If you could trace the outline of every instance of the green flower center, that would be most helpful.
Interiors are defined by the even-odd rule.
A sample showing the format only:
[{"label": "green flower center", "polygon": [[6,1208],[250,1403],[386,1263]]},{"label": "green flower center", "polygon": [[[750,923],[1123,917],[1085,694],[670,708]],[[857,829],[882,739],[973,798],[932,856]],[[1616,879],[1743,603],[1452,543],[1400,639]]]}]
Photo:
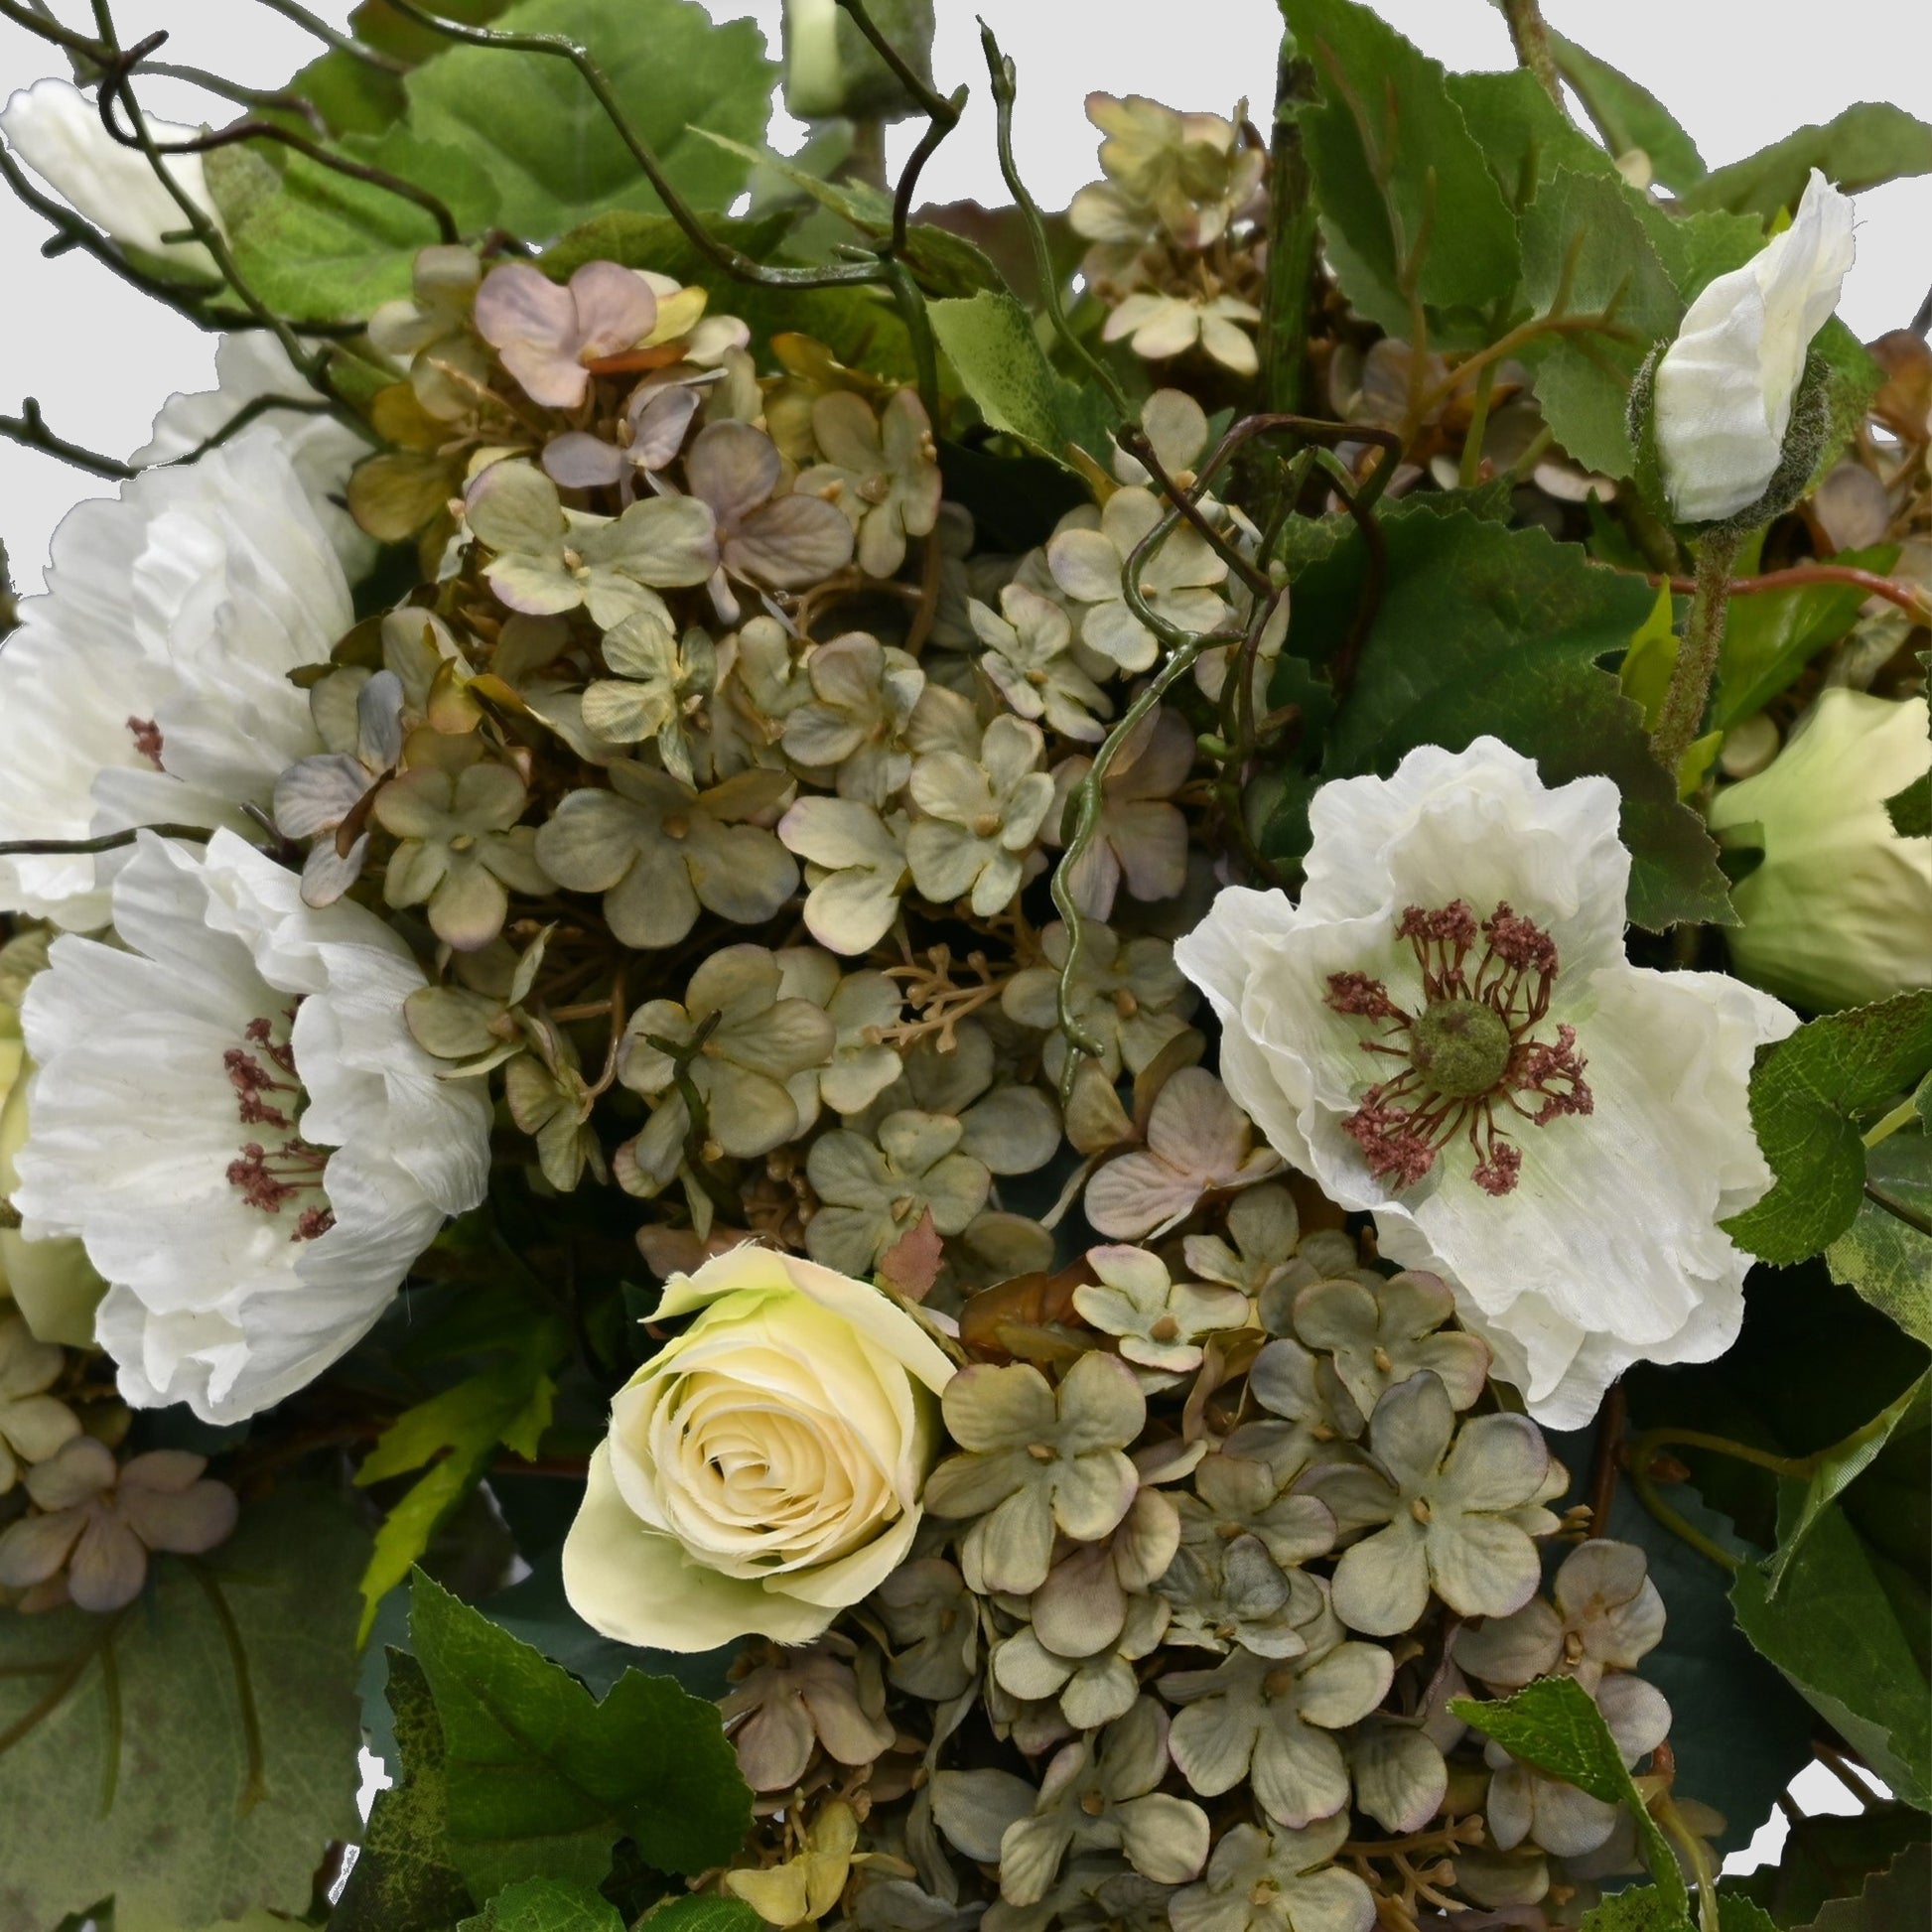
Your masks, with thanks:
[{"label": "green flower center", "polygon": [[1508,1025],[1490,1005],[1472,1000],[1452,998],[1432,1002],[1413,1025],[1410,1060],[1418,1075],[1436,1092],[1449,1098],[1472,1098],[1497,1088],[1510,1061],[1513,1043]]}]

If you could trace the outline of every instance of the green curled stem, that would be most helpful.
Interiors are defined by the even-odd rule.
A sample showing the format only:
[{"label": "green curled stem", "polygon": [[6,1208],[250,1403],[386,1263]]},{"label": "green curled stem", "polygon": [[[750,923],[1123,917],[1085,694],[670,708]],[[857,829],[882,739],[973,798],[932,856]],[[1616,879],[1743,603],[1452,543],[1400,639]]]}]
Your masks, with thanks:
[{"label": "green curled stem", "polygon": [[982,20],[981,33],[997,114],[997,146],[1003,177],[1026,226],[1035,254],[1042,299],[1055,334],[1101,389],[1121,421],[1134,421],[1137,412],[1117,379],[1072,329],[1067,319],[1041,213],[1019,172],[1012,145],[1012,125],[1017,92],[1017,70],[1011,59],[1004,54],[990,28]]}]

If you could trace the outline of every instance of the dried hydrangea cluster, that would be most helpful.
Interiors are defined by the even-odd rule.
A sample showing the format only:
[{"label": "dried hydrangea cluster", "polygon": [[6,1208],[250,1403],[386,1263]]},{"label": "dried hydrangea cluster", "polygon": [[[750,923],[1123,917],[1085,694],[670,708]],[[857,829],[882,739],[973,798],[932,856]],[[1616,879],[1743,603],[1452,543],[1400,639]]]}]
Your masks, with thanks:
[{"label": "dried hydrangea cluster", "polygon": [[[1369,1263],[1325,1208],[1307,1226],[1288,1183],[1224,1184],[1179,1234],[1151,1246],[1101,1245],[1068,1270],[980,1292],[963,1309],[959,1367],[940,1402],[949,1449],[923,1484],[923,1517],[888,1580],[803,1647],[752,1644],[723,1707],[761,1823],[724,1884],[778,1926],[844,1898],[844,1924],[885,1932],[949,1925],[1128,1924],[1360,1932],[1433,1913],[1545,1906],[1569,1923],[1605,1875],[1637,1867],[1618,1808],[1520,1763],[1466,1727],[1449,1704],[1566,1674],[1590,1693],[1631,1767],[1665,1743],[1670,1710],[1636,1669],[1663,1634],[1664,1610],[1638,1548],[1596,1539],[1550,1507],[1570,1484],[1534,1423],[1497,1405],[1484,1343],[1457,1327],[1442,1281]],[[1568,1548],[1543,1593],[1546,1552]]]},{"label": "dried hydrangea cluster", "polygon": [[1234,376],[1252,376],[1259,365],[1252,330],[1261,319],[1261,233],[1267,215],[1267,151],[1241,104],[1230,119],[1210,113],[1181,113],[1144,96],[1117,97],[1096,91],[1087,97],[1088,118],[1104,133],[1099,156],[1105,180],[1080,190],[1068,212],[1073,231],[1092,244],[1081,265],[1090,290],[1109,312],[1102,332],[1106,342],[1126,340],[1136,354],[1163,362],[1197,348]]}]

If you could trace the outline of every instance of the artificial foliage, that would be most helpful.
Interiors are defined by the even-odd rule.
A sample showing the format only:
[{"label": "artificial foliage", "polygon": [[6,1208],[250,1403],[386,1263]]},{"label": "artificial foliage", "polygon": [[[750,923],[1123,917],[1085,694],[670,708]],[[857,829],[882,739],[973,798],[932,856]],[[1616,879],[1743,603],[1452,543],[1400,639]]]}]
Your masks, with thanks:
[{"label": "artificial foliage", "polygon": [[[0,1],[61,68],[0,109],[0,174],[50,235],[220,338],[215,393],[170,398],[132,461],[76,447],[30,402],[0,432],[119,486],[62,524],[42,597],[0,600],[0,1932],[803,1932],[1888,1931],[1923,1921],[1932,1770],[1927,1523],[1932,1249],[1932,894],[1924,645],[1932,608],[1932,370],[1924,318],[1863,345],[1835,315],[1860,191],[1932,168],[1932,128],[1872,102],[1714,169],[1656,94],[1507,0],[1515,69],[1448,73],[1357,0],[1286,0],[1278,71],[1227,74],[1227,104],[1089,95],[1098,180],[1044,212],[1012,160],[1028,82],[985,32],[985,75],[934,74],[927,5],[790,0],[781,47],[682,0],[366,0],[306,68],[260,94],[203,72],[208,126],[146,111],[164,41]],[[973,88],[991,93],[1007,204],[925,206],[919,177]],[[1786,1792],[1817,1761],[1857,1795],[1857,1816],[1807,1817]],[[1790,1827],[1776,1861],[1723,1872],[1776,1807]],[[810,125],[794,154],[765,145],[776,100]],[[923,128],[895,177],[885,127]]]}]

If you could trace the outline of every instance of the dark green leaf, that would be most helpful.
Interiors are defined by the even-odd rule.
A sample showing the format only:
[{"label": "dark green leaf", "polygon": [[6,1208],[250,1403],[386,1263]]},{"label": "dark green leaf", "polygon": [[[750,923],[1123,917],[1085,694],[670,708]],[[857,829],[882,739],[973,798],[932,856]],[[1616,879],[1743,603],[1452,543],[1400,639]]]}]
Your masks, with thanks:
[{"label": "dark green leaf", "polygon": [[1900,1799],[1923,1809],[1932,1808],[1932,1688],[1868,1552],[1839,1506],[1834,1504],[1819,1517],[1772,1597],[1765,1569],[1746,1564],[1732,1581],[1732,1600],[1739,1627]]},{"label": "dark green leaf", "polygon": [[1814,339],[1807,364],[1822,368],[1826,415],[1826,434],[1806,487],[1815,489],[1863,428],[1871,402],[1884,382],[1884,371],[1841,318],[1832,316]]},{"label": "dark green leaf", "polygon": [[1654,1886],[1630,1886],[1604,1899],[1586,1914],[1580,1932],[1692,1932],[1692,1921]]},{"label": "dark green leaf", "polygon": [[1863,1194],[1850,1227],[1824,1251],[1833,1279],[1853,1288],[1914,1338],[1932,1345],[1932,1141],[1922,1130],[1896,1133],[1868,1152]]},{"label": "dark green leaf", "polygon": [[1447,89],[1444,69],[1357,0],[1283,0],[1283,9],[1299,49],[1313,67],[1321,98],[1301,110],[1300,121],[1332,263],[1352,304],[1395,336],[1412,332],[1408,291],[1435,310],[1474,317],[1507,300],[1519,277],[1520,257],[1515,222],[1479,147]]},{"label": "dark green leaf", "polygon": [[1665,188],[1681,193],[1709,172],[1692,138],[1653,94],[1638,82],[1568,38],[1552,31],[1549,38],[1560,71],[1576,93],[1613,156],[1639,149],[1650,158],[1654,178]]},{"label": "dark green leaf", "polygon": [[377,1794],[355,1863],[329,1922],[329,1932],[439,1932],[474,1908],[474,1900],[452,1862],[449,1843],[444,1738],[426,1678],[417,1659],[393,1647],[387,1650],[387,1699],[402,1758],[401,1781]]},{"label": "dark green leaf", "polygon": [[0,1737],[19,1732],[0,1756],[0,1932],[40,1932],[113,1892],[128,1923],[203,1926],[264,1908],[299,1916],[309,1908],[312,1877],[331,1839],[355,1836],[358,1740],[353,1587],[367,1541],[340,1496],[291,1487],[244,1512],[232,1542],[200,1562],[157,1556],[147,1592],[124,1612],[105,1618],[74,1609],[0,1618]]},{"label": "dark green leaf", "polygon": [[623,1932],[623,1920],[614,1906],[594,1889],[545,1877],[511,1883],[490,1899],[483,1914],[464,1920],[457,1932]]},{"label": "dark green leaf", "polygon": [[413,1585],[410,1632],[432,1689],[447,1744],[449,1813],[453,1860],[475,1895],[487,1896],[505,1884],[537,1874],[595,1888],[610,1869],[612,1845],[627,1835],[649,1863],[664,1871],[697,1871],[732,1858],[750,1825],[751,1800],[715,1706],[666,1680],[627,1672],[600,1704],[565,1671],[418,1573]]},{"label": "dark green leaf", "polygon": [[1030,315],[1009,292],[987,290],[971,297],[935,301],[927,309],[933,336],[990,428],[1013,436],[1033,451],[1072,470],[1075,449],[1104,459],[1111,425],[1099,393],[1061,377],[1048,363]]},{"label": "dark green leaf", "polygon": [[[563,59],[496,48],[456,47],[406,77],[410,132],[423,140],[457,150],[483,169],[498,190],[501,223],[526,238],[546,241],[600,213],[620,208],[655,211],[662,206],[616,129],[574,67]],[[723,209],[743,189],[750,172],[747,163],[692,134],[697,125],[742,141],[758,141],[765,127],[776,69],[763,57],[762,37],[749,20],[718,26],[692,0],[522,0],[494,23],[501,32],[561,33],[587,46],[610,79],[615,95],[679,192],[698,209]]]},{"label": "dark green leaf", "polygon": [[1634,1822],[1641,1850],[1663,1903],[1683,1919],[1688,1913],[1688,1899],[1677,1863],[1659,1827],[1650,1816],[1596,1703],[1584,1687],[1569,1677],[1545,1677],[1502,1701],[1486,1702],[1464,1698],[1450,1699],[1449,1710],[1522,1761],[1604,1802],[1627,1809]]},{"label": "dark green leaf", "polygon": [[[407,105],[398,73],[334,49],[296,73],[287,90],[315,105],[335,133],[381,134],[401,119]],[[453,43],[397,13],[385,0],[362,0],[349,17],[348,29],[360,43],[400,64],[403,70],[440,55]],[[502,13],[509,0],[440,0],[436,12],[446,19],[468,25],[486,25]]]},{"label": "dark green leaf", "polygon": [[1845,192],[1855,194],[1898,178],[1932,173],[1932,127],[1887,103],[1863,102],[1851,106],[1827,124],[1803,127],[1754,155],[1716,170],[1683,192],[1681,199],[1691,210],[1719,209],[1752,213],[1767,222],[1799,202],[1812,168],[1820,169]]},{"label": "dark green leaf", "polygon": [[1761,1259],[1790,1264],[1820,1252],[1851,1227],[1864,1193],[1865,1154],[1855,1115],[1914,1084],[1932,1063],[1932,992],[1921,992],[1816,1019],[1762,1054],[1752,1076],[1749,1105],[1757,1141],[1776,1177],[1773,1187],[1756,1205],[1724,1224],[1734,1240]]},{"label": "dark green leaf", "polygon": [[354,1481],[362,1488],[421,1468],[427,1471],[384,1516],[361,1587],[365,1606],[358,1641],[365,1638],[381,1597],[407,1577],[439,1525],[483,1475],[499,1443],[528,1460],[535,1457],[540,1437],[548,1424],[554,1387],[544,1369],[553,1358],[546,1335],[532,1334],[521,1357],[474,1376],[408,1410],[388,1427],[357,1470]]},{"label": "dark green leaf", "polygon": [[1881,1876],[1903,1851],[1924,1842],[1931,1827],[1925,1814],[1906,1805],[1881,1804],[1860,1814],[1807,1817],[1790,1831],[1777,1863],[1725,1881],[1725,1891],[1734,1889],[1756,1899],[1777,1926],[1794,1927],[1811,1923],[1831,1900],[1855,1903],[1867,1878]]},{"label": "dark green leaf", "polygon": [[653,1932],[759,1932],[762,1922],[752,1907],[738,1899],[702,1894],[671,1899],[650,1912],[645,1922]]},{"label": "dark green leaf", "polygon": [[[1554,785],[1592,771],[1610,776],[1622,792],[1622,837],[1634,856],[1628,916],[1656,930],[1682,919],[1731,922],[1714,843],[1651,755],[1640,711],[1598,661],[1624,650],[1650,613],[1655,595],[1645,581],[1592,565],[1580,546],[1558,543],[1540,530],[1508,530],[1460,511],[1442,517],[1405,504],[1386,513],[1387,585],[1348,699],[1330,732],[1325,775],[1391,771],[1404,753],[1425,742],[1458,750],[1486,732],[1537,759],[1545,781]],[[1320,662],[1337,650],[1354,621],[1366,560],[1365,544],[1351,536],[1296,578],[1290,648]]]},{"label": "dark green leaf", "polygon": [[[1714,728],[1726,729],[1753,714],[1790,685],[1813,656],[1843,636],[1855,621],[1866,595],[1854,585],[1820,584],[1733,598],[1728,607],[1712,721]],[[1882,573],[1889,572],[1898,552],[1895,545],[1882,545],[1867,550],[1842,553],[1834,562]]]},{"label": "dark green leaf", "polygon": [[1638,367],[1658,341],[1674,336],[1684,311],[1675,287],[1632,207],[1628,188],[1617,177],[1563,171],[1544,181],[1523,215],[1524,288],[1534,313],[1557,322],[1601,316],[1603,328],[1552,331],[1525,344],[1524,355],[1535,372],[1535,390],[1545,420],[1563,447],[1587,469],[1618,478],[1629,477],[1635,459],[1626,425],[1630,390]]},{"label": "dark green leaf", "polygon": [[1894,1434],[1932,1414],[1932,1373],[1923,1376],[1868,1423],[1828,1449],[1818,1452],[1815,1466],[1796,1505],[1789,1528],[1782,1528],[1778,1547],[1765,1571],[1769,1595],[1777,1596],[1791,1565],[1824,1513],[1856,1478],[1869,1467]]},{"label": "dark green leaf", "polygon": [[1932,772],[1916,779],[1885,801],[1894,831],[1901,837],[1932,837]]},{"label": "dark green leaf", "polygon": [[1886,1868],[1871,1875],[1858,1896],[1827,1901],[1804,1932],[1922,1932],[1927,1920],[1926,1900],[1932,1893],[1932,1847],[1922,1840],[1906,1848]]}]

